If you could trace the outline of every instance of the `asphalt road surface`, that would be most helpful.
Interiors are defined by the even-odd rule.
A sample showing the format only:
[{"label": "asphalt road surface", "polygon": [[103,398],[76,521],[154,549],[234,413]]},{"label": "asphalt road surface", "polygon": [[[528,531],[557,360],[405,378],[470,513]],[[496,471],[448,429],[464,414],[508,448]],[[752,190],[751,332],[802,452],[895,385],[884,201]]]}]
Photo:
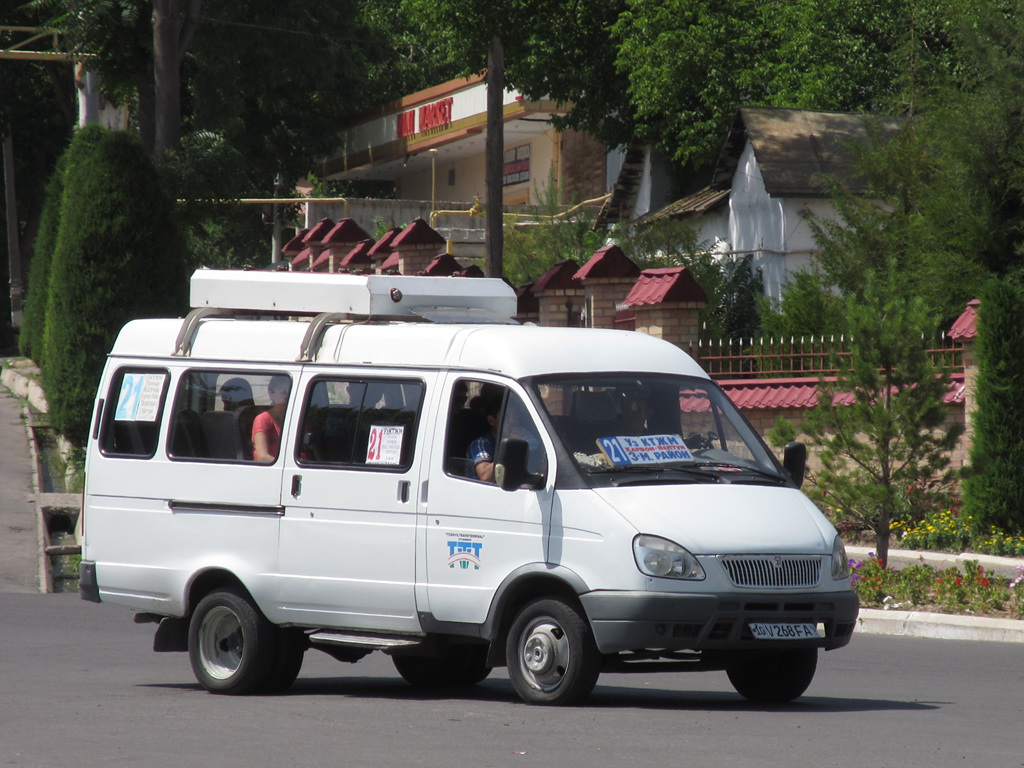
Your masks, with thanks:
[{"label": "asphalt road surface", "polygon": [[296,686],[283,696],[234,698],[209,695],[196,685],[185,654],[157,654],[150,651],[153,625],[135,625],[126,609],[81,602],[76,595],[0,593],[0,766],[346,766],[538,766],[564,768],[604,766],[722,766],[997,767],[1024,765],[1024,649],[1019,645],[856,635],[850,647],[821,656],[816,680],[802,699],[783,707],[756,707],[735,695],[724,673],[604,675],[586,706],[554,709],[524,705],[517,700],[502,669],[472,689],[428,695],[416,692],[399,678],[388,658],[378,653],[353,666],[311,650]]}]

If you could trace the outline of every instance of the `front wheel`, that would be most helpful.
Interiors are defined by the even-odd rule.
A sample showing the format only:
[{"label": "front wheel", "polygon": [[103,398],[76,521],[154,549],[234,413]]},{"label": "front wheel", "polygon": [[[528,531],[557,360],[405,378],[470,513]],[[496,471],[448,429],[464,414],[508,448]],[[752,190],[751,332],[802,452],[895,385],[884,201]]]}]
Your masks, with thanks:
[{"label": "front wheel", "polygon": [[275,655],[276,628],[262,614],[249,598],[238,590],[227,588],[212,592],[201,600],[194,611],[189,628],[188,646],[191,665],[198,682],[211,693],[242,695],[259,691],[265,686],[273,666]]},{"label": "front wheel", "polygon": [[591,693],[599,677],[601,660],[588,622],[576,606],[560,598],[546,598],[533,601],[522,608],[514,621],[507,638],[506,653],[509,677],[518,695],[528,703],[551,705],[568,705],[580,702]]},{"label": "front wheel", "polygon": [[812,682],[816,670],[817,648],[787,650],[763,656],[759,655],[728,668],[727,673],[730,681],[738,693],[748,700],[758,703],[784,703],[794,700],[803,694]]}]

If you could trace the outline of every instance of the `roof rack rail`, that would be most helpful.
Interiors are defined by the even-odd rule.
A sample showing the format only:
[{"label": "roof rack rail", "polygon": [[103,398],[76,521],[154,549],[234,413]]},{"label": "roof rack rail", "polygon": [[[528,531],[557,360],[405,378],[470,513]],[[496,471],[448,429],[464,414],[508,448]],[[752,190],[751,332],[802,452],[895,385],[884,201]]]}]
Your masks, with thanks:
[{"label": "roof rack rail", "polygon": [[199,269],[192,275],[190,301],[193,309],[184,320],[175,344],[174,356],[189,356],[195,334],[204,319],[245,314],[313,317],[304,337],[297,361],[312,361],[328,326],[342,322],[395,320],[479,324],[515,324],[517,301],[513,288],[501,279],[413,276],[325,274],[321,273],[269,272]]}]

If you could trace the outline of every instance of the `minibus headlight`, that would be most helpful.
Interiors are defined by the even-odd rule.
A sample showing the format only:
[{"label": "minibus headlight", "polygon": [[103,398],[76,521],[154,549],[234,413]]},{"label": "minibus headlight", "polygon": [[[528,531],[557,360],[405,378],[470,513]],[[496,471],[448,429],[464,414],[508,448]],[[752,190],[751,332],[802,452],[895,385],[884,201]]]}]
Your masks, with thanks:
[{"label": "minibus headlight", "polygon": [[832,574],[833,580],[839,581],[847,579],[850,575],[850,569],[848,557],[845,546],[840,536],[836,535],[832,549]]},{"label": "minibus headlight", "polygon": [[663,578],[694,580],[701,580],[705,578],[704,570],[694,556],[681,546],[669,540],[655,536],[642,534],[635,537],[633,543],[634,554],[638,569],[646,575]]}]

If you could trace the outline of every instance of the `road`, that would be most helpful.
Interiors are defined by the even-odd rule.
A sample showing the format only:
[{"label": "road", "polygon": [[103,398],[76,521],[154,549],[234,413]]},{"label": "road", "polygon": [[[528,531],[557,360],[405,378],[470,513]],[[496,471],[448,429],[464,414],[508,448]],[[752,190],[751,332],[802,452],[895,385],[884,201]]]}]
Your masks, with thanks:
[{"label": "road", "polygon": [[320,652],[309,652],[302,674],[289,694],[275,697],[231,698],[209,695],[197,687],[184,654],[155,654],[151,650],[152,625],[135,625],[125,609],[82,602],[74,595],[0,593],[0,766],[295,766],[539,766],[564,768],[637,765],[754,766],[929,766],[1024,766],[1023,702],[1024,676],[1020,645],[870,636],[856,637],[848,648],[821,656],[816,679],[803,699],[784,707],[758,709],[735,695],[723,673],[604,675],[586,706],[561,710],[519,704],[502,669],[481,685],[460,694],[420,695],[398,678],[387,658],[378,653],[355,665],[340,664]]}]

